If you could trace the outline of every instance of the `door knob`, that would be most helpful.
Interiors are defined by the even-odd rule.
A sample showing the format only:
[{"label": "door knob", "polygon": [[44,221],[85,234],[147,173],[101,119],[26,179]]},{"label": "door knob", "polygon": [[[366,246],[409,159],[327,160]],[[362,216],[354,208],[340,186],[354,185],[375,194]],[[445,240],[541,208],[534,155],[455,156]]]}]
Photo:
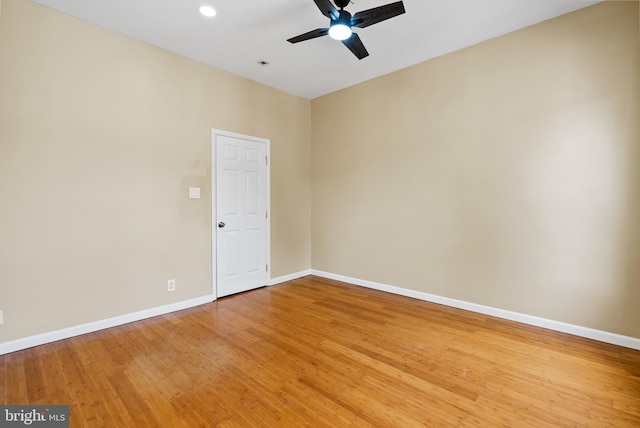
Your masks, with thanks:
[{"label": "door knob", "polygon": [[225,227],[225,223],[223,222],[219,222],[218,226],[219,228],[223,228]]}]

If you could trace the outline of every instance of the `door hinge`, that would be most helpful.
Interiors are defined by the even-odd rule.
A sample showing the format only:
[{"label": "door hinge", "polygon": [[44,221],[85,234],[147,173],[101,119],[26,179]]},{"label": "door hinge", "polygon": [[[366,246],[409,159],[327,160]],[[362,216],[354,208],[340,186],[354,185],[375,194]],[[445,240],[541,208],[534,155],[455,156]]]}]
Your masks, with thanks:
[{"label": "door hinge", "polygon": [[268,219],[268,211],[266,211],[265,214],[265,218]]},{"label": "door hinge", "polygon": [[265,156],[265,165],[268,165],[268,158],[269,157]]},{"label": "door hinge", "polygon": [[266,272],[268,272],[268,263],[266,266]]}]

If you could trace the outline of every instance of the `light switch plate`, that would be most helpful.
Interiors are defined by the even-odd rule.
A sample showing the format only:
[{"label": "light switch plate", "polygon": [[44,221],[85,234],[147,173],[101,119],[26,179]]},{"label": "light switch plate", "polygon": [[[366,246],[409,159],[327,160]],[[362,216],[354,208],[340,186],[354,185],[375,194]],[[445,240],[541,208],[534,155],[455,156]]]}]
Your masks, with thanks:
[{"label": "light switch plate", "polygon": [[4,323],[3,311],[1,309],[0,311],[0,325],[3,325]]},{"label": "light switch plate", "polygon": [[198,187],[189,187],[189,198],[192,199],[200,199],[200,188]]}]

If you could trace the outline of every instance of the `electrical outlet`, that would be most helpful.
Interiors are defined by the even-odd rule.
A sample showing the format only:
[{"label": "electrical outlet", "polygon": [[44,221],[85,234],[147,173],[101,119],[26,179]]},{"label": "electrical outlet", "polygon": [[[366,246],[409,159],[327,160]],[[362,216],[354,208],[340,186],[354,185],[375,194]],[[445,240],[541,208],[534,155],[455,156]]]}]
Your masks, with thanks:
[{"label": "electrical outlet", "polygon": [[169,279],[167,283],[168,288],[168,292],[172,292],[176,290],[176,280],[174,279]]},{"label": "electrical outlet", "polygon": [[3,311],[1,309],[0,311],[0,325],[3,325],[4,323]]}]

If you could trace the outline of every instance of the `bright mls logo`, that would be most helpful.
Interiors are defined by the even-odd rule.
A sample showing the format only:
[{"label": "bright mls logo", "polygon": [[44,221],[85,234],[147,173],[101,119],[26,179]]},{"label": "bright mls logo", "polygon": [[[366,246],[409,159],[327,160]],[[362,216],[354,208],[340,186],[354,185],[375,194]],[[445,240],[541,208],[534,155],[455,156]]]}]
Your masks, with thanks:
[{"label": "bright mls logo", "polygon": [[0,406],[0,428],[19,427],[23,427],[28,426],[42,428],[69,428],[69,406],[22,406],[15,405],[11,406]]}]

